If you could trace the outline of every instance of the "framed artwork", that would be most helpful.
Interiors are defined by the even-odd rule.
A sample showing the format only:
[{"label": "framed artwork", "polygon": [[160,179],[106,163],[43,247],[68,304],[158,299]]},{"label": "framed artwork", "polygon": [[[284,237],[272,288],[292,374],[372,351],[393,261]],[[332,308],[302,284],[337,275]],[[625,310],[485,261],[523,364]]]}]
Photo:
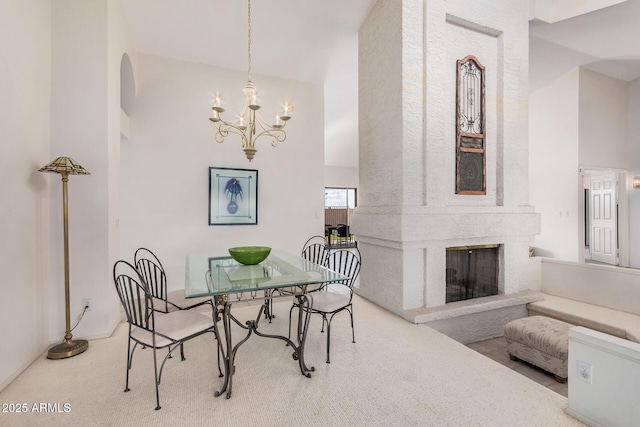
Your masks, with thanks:
[{"label": "framed artwork", "polygon": [[257,207],[258,175],[258,170],[209,167],[209,225],[257,225],[258,205]]}]

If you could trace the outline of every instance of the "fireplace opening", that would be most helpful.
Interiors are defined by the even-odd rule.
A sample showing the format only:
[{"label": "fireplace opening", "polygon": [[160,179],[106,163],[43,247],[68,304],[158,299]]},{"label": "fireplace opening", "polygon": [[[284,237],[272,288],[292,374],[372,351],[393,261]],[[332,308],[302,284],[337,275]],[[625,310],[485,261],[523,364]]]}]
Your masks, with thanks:
[{"label": "fireplace opening", "polygon": [[499,245],[481,245],[479,246],[463,246],[446,248],[446,303],[489,296],[498,294]]}]

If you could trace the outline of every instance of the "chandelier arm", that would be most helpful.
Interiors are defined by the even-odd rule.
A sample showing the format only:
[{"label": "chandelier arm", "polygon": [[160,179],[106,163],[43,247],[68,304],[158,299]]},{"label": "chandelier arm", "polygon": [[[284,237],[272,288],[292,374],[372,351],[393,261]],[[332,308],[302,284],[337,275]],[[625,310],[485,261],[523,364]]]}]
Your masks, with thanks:
[{"label": "chandelier arm", "polygon": [[244,131],[242,130],[233,123],[221,121],[221,123],[217,123],[216,126],[217,129],[216,138],[215,138],[218,143],[222,143],[227,136],[231,133],[236,134],[240,136],[242,140],[242,144],[243,148],[247,148],[249,144],[248,143],[247,138]]},{"label": "chandelier arm", "polygon": [[261,129],[259,133],[255,136],[254,140],[256,140],[262,136],[266,135],[272,138],[271,146],[276,147],[280,142],[284,142],[286,139],[286,133],[283,131],[286,125],[286,121],[281,127],[276,128],[266,123],[259,114],[256,114],[256,121]]},{"label": "chandelier arm", "polygon": [[256,123],[260,125],[261,129],[265,130],[266,129],[273,129],[275,130],[283,128],[286,123],[287,122],[283,122],[283,126],[282,124],[281,127],[275,127],[264,120],[259,113],[256,112],[255,117],[255,119]]},{"label": "chandelier arm", "polygon": [[263,136],[267,136],[272,138],[271,145],[276,148],[280,142],[284,142],[286,139],[286,133],[281,129],[265,129],[259,133],[255,139],[257,139]]},{"label": "chandelier arm", "polygon": [[284,142],[286,139],[286,133],[284,132],[280,129],[276,130],[263,131],[260,135],[260,136],[265,135],[267,135],[272,138],[271,144],[273,147],[277,147],[280,142]]}]

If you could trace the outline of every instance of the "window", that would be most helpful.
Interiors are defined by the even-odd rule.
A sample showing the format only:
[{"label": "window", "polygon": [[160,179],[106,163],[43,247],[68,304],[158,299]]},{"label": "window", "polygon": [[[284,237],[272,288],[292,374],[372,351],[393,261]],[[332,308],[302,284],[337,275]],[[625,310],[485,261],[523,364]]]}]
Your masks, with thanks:
[{"label": "window", "polygon": [[351,209],[355,208],[357,204],[356,197],[356,188],[325,188],[325,208],[341,208],[343,209],[347,208]]}]

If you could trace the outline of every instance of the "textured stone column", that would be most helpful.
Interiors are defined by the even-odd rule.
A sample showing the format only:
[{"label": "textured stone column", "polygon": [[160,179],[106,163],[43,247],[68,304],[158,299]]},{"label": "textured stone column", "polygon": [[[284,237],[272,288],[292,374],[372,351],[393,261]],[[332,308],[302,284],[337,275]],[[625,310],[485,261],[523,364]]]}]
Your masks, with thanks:
[{"label": "textured stone column", "polygon": [[[519,292],[526,282],[518,277],[525,271],[528,253],[525,249],[539,231],[539,216],[528,205],[527,145],[528,27],[528,1],[508,1],[383,0],[376,3],[359,32],[359,96],[360,172],[359,205],[351,220],[363,255],[359,294],[401,315],[422,307],[437,307],[445,304],[445,251],[450,246],[501,244],[499,289],[505,294]],[[456,61],[468,55],[475,55],[486,68],[486,195],[456,195],[455,190],[456,116]]]}]

